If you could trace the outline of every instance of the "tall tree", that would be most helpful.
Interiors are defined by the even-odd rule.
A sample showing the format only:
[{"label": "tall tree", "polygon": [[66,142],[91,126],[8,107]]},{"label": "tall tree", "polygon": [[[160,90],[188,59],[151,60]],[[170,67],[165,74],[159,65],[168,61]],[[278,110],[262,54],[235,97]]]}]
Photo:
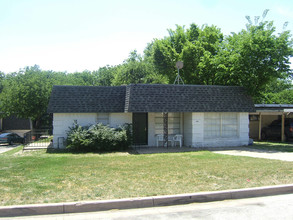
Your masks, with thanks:
[{"label": "tall tree", "polygon": [[94,84],[100,86],[109,86],[111,85],[118,68],[117,66],[106,66],[99,68],[97,71],[93,71],[94,79]]},{"label": "tall tree", "polygon": [[95,85],[95,75],[91,72],[87,70],[86,70],[82,72],[77,72],[69,74],[66,75],[66,79],[67,83],[66,84],[76,85],[80,85],[91,86]]},{"label": "tall tree", "polygon": [[132,51],[129,56],[127,60],[125,60],[123,64],[118,66],[117,69],[116,73],[112,82],[112,85],[123,85],[134,83],[162,83],[166,82],[166,79],[159,74],[155,74],[157,73],[153,70],[151,63],[146,62],[141,55],[138,54],[137,51]]},{"label": "tall tree", "polygon": [[3,86],[3,90],[1,94],[0,99],[1,110],[4,114],[9,115],[15,115],[21,118],[30,118],[34,121],[36,126],[41,117],[46,111],[54,79],[53,73],[50,71],[46,72],[40,70],[38,66],[34,66],[32,67],[28,67],[15,76],[11,77],[4,81]]},{"label": "tall tree", "polygon": [[163,39],[155,39],[145,52],[145,55],[149,57],[152,56],[151,62],[152,61],[156,70],[160,73],[167,76],[169,80],[169,84],[173,82],[176,76],[176,72],[175,63],[181,59],[184,63],[184,67],[181,71],[182,73],[182,77],[187,84],[213,84],[215,76],[214,58],[219,50],[223,39],[223,35],[218,27],[205,25],[200,28],[196,24],[191,24],[190,28],[185,30],[185,27],[177,25],[175,30],[168,29],[169,36],[168,36]]},{"label": "tall tree", "polygon": [[246,30],[243,30],[237,34],[235,33],[231,36],[227,37],[225,44],[225,50],[219,54],[221,63],[225,65],[224,70],[227,72],[221,76],[224,76],[228,74],[229,80],[226,80],[227,84],[244,86],[250,94],[254,96],[257,101],[263,92],[264,92],[268,84],[273,81],[284,77],[284,75],[288,76],[292,74],[289,64],[290,64],[289,59],[293,55],[292,42],[291,36],[289,31],[284,31],[276,35],[275,34],[275,28],[272,22],[265,21],[255,25],[248,24]]},{"label": "tall tree", "polygon": [[184,67],[181,71],[181,76],[186,84],[236,85],[245,87],[249,94],[253,96],[255,101],[259,102],[268,85],[273,81],[289,77],[292,73],[289,60],[293,55],[293,42],[289,31],[284,30],[280,33],[276,35],[276,28],[272,22],[264,21],[269,10],[265,10],[261,20],[260,16],[256,16],[253,23],[248,15],[247,17],[248,21],[246,28],[237,33],[224,37],[219,28],[205,25],[200,28],[193,23],[189,29],[177,25],[175,30],[168,30],[169,35],[162,39],[154,39],[145,51],[145,55],[148,61],[154,65],[155,70],[168,78],[168,83],[173,83],[176,76],[175,62],[179,60],[184,61]]},{"label": "tall tree", "polygon": [[4,79],[5,79],[5,74],[4,73],[0,71],[0,94],[2,92]]}]

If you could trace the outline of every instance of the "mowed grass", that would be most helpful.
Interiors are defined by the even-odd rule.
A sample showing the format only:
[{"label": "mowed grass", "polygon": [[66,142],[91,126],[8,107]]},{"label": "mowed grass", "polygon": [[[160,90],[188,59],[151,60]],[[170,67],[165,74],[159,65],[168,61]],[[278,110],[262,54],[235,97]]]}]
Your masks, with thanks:
[{"label": "mowed grass", "polygon": [[282,143],[278,142],[267,142],[263,141],[261,142],[255,142],[251,147],[256,149],[269,150],[275,151],[288,152],[293,152],[293,144],[292,142],[286,143],[287,142]]},{"label": "mowed grass", "polygon": [[87,154],[56,153],[52,154],[43,151],[23,152],[20,148],[0,155],[0,205],[4,206],[8,205],[63,202],[89,200],[113,199],[162,195],[200,192],[272,185],[293,183],[293,162],[284,162],[280,161],[245,157],[238,157],[216,154],[207,151],[179,153],[136,155],[127,153]]}]

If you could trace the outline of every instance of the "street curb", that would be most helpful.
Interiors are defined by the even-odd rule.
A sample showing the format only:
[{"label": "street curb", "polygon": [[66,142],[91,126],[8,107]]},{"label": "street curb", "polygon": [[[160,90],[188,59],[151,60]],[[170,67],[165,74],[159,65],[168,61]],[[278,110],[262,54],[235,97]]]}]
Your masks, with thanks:
[{"label": "street curb", "polygon": [[270,186],[262,187],[241,189],[209,192],[204,192],[188,194],[169,195],[165,196],[159,196],[136,198],[109,200],[88,201],[80,202],[57,203],[47,204],[17,205],[15,206],[4,206],[0,207],[0,217],[12,217],[19,216],[40,215],[55,214],[74,213],[87,212],[104,211],[114,209],[125,209],[142,208],[162,206],[176,205],[194,203],[198,202],[198,203],[236,199],[248,198],[293,193],[293,184],[286,185]]}]

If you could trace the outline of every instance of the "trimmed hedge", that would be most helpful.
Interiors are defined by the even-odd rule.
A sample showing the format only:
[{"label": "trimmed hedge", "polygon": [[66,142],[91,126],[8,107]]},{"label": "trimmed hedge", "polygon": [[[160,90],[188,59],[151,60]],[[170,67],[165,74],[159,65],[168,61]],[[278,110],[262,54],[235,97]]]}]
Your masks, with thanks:
[{"label": "trimmed hedge", "polygon": [[66,148],[71,151],[82,152],[91,152],[114,151],[123,151],[127,149],[131,145],[132,139],[132,129],[130,124],[126,124],[118,128],[112,128],[108,126],[102,124],[98,124],[89,126],[81,126],[75,123],[72,127],[70,127],[67,133],[67,144]]}]

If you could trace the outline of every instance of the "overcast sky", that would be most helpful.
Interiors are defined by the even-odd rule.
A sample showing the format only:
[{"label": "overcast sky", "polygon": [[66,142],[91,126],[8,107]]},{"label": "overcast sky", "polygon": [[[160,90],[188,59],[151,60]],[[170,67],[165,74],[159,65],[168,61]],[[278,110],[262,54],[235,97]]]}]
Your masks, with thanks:
[{"label": "overcast sky", "polygon": [[167,29],[174,29],[176,24],[188,26],[192,23],[199,25],[207,24],[219,27],[225,35],[244,29],[247,22],[244,16],[261,16],[265,9],[270,9],[266,19],[273,20],[278,28],[278,32],[282,31],[283,24],[288,21],[287,29],[293,33],[293,0],[287,0],[168,0],[83,0],[0,0],[0,71],[7,73],[16,71],[27,66],[39,65],[44,70],[64,71],[71,72],[87,70],[96,70],[100,67],[107,65],[116,65],[122,63],[128,56],[131,50],[136,50],[141,54],[147,44],[155,38],[162,38],[168,35]]}]

